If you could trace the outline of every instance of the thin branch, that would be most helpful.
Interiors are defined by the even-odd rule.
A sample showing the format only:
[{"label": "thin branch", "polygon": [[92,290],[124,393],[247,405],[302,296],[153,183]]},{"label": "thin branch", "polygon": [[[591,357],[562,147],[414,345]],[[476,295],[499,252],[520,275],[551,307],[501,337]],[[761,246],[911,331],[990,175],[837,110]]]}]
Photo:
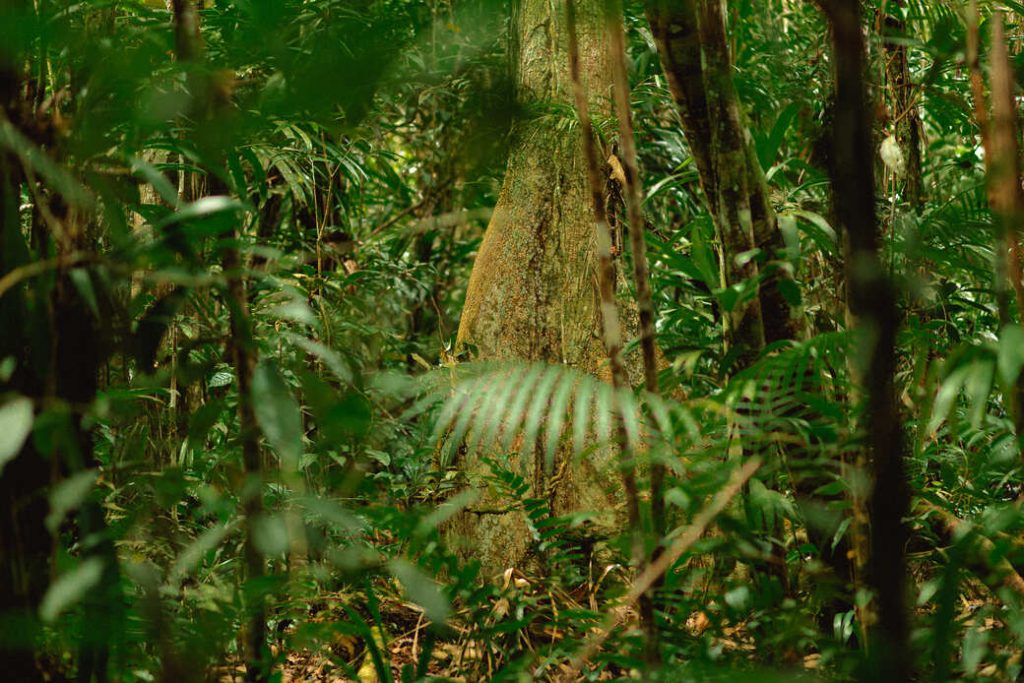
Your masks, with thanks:
[{"label": "thin branch", "polygon": [[[645,389],[653,396],[659,395],[655,343],[654,310],[645,240],[645,223],[642,211],[642,193],[632,119],[626,52],[626,42],[621,4],[615,3],[609,6],[608,26],[611,36],[610,53],[613,75],[613,95],[625,170],[624,177],[625,195],[629,224],[628,228],[640,327],[640,341],[644,371]],[[665,530],[665,505],[663,493],[666,468],[652,448],[650,471],[651,523],[658,542]],[[649,666],[656,666],[660,659],[657,642],[653,588],[641,600],[642,620],[647,630],[646,660]],[[657,546],[653,558],[659,558]]]},{"label": "thin branch", "polygon": [[32,262],[8,271],[0,280],[0,297],[4,296],[9,290],[23,281],[43,274],[51,270],[95,262],[99,260],[96,254],[85,252],[73,252],[55,257]]},{"label": "thin branch", "polygon": [[[579,56],[575,0],[567,0],[566,5],[570,71],[577,112],[580,123],[595,222],[598,260],[598,273],[603,339],[610,366],[613,389],[617,392],[629,390],[629,386],[622,360],[622,332],[614,294],[615,277],[611,251],[611,238],[603,195],[603,182],[601,176],[587,97],[581,78]],[[623,462],[621,469],[626,493],[630,526],[638,537],[639,525],[639,499],[635,473],[632,464]],[[625,462],[627,444],[620,414],[618,430],[623,459]]]},{"label": "thin branch", "polygon": [[694,517],[693,521],[678,534],[669,549],[653,562],[636,578],[628,591],[612,610],[607,611],[599,633],[588,640],[581,651],[573,661],[566,679],[572,681],[580,669],[598,650],[603,643],[609,638],[614,627],[620,610],[633,604],[643,595],[665,574],[672,565],[700,539],[714,520],[740,492],[761,465],[760,459],[752,458],[734,472],[724,487],[717,493],[703,510]]}]

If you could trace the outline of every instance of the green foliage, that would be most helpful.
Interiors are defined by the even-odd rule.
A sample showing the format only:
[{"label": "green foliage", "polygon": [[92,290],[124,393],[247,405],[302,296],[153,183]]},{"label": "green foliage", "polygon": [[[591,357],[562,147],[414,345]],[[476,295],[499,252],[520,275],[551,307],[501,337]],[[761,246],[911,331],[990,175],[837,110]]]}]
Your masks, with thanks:
[{"label": "green foliage", "polygon": [[[308,0],[211,2],[199,10],[202,59],[177,60],[173,18],[162,2],[38,2],[0,3],[0,508],[0,652],[30,651],[52,680],[83,674],[91,640],[109,640],[109,680],[212,680],[226,677],[242,663],[241,631],[263,598],[272,664],[292,677],[377,675],[378,680],[523,680],[561,677],[611,609],[619,616],[608,640],[581,674],[587,681],[629,676],[645,664],[633,608],[617,603],[632,581],[629,536],[595,540],[585,533],[588,511],[560,517],[508,454],[542,454],[548,475],[562,450],[579,462],[616,448],[619,420],[645,492],[652,461],[667,465],[668,534],[652,533],[650,499],[642,496],[643,540],[650,549],[670,546],[744,457],[760,456],[766,463],[738,501],[666,573],[657,593],[656,627],[666,680],[772,680],[806,666],[825,679],[850,680],[862,662],[864,599],[827,565],[858,533],[850,507],[870,489],[855,460],[865,437],[852,372],[863,344],[846,320],[842,247],[827,180],[832,77],[825,20],[811,2],[728,2],[736,86],[786,243],[773,264],[793,276],[786,298],[801,305],[809,336],[768,348],[754,365],[736,374],[723,340],[722,315],[764,281],[722,288],[716,232],[641,7],[626,2],[630,70],[660,351],[661,396],[622,390],[565,364],[467,362],[454,341],[472,262],[499,191],[511,125],[525,116],[550,116],[571,133],[575,114],[553,105],[520,112],[508,63],[510,3],[484,0]],[[915,495],[910,585],[919,672],[936,680],[1019,677],[1024,613],[1010,573],[1022,569],[1021,444],[1014,422],[1024,343],[1014,303],[1003,321],[994,276],[994,227],[962,50],[967,29],[958,2],[891,1],[865,5],[901,15],[900,32],[870,31],[871,81],[884,94],[885,44],[906,46],[923,136],[925,202],[913,207],[904,181],[888,177],[877,190],[885,263],[902,287],[896,389],[911,445],[908,466]],[[494,491],[527,518],[534,565],[491,578],[451,547],[447,529],[479,502],[453,469],[462,448],[486,458]],[[236,341],[255,360],[249,395],[240,396]],[[1021,30],[1019,2],[982,2],[983,14],[1009,8],[1012,36]],[[259,440],[261,471],[244,471],[242,440]],[[237,282],[244,283],[247,330],[232,329]],[[242,434],[238,403],[251,401],[259,433]],[[266,571],[254,578],[245,567],[252,548]],[[615,121],[599,121],[602,139],[615,140]],[[965,523],[945,532],[940,512]]]}]

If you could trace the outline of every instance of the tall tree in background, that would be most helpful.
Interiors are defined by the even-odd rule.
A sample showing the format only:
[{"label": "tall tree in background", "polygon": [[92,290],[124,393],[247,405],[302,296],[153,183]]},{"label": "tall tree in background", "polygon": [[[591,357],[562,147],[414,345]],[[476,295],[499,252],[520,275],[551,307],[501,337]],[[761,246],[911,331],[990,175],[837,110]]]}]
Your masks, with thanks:
[{"label": "tall tree in background", "polygon": [[[994,255],[995,292],[1002,336],[1013,334],[1010,289],[1017,308],[1018,321],[1024,321],[1024,282],[1022,276],[1020,236],[1024,206],[1024,193],[1020,182],[1021,168],[1015,94],[1017,90],[1002,15],[993,18],[990,60],[991,118],[978,116],[985,151],[989,200],[993,211],[996,229]],[[1010,392],[1009,406],[1014,422],[1019,447],[1024,436],[1024,378],[1018,376],[1016,385]],[[968,54],[977,71],[977,7],[971,3]],[[976,92],[976,109],[980,114],[986,107],[984,95]]]},{"label": "tall tree in background", "polygon": [[[253,339],[244,261],[238,246],[240,231],[233,226],[222,233],[221,264],[226,277],[225,302],[230,313],[230,333],[226,346],[230,362],[235,371],[238,393],[239,442],[245,484],[242,505],[247,519],[245,551],[246,606],[250,615],[244,629],[244,652],[247,682],[261,683],[269,678],[271,665],[267,642],[267,613],[264,594],[252,587],[262,580],[266,572],[266,560],[256,545],[254,527],[263,511],[262,464],[254,405],[254,377],[258,353]],[[203,63],[203,45],[196,5],[190,0],[172,0],[176,57],[188,71],[196,127],[190,130],[206,158],[206,191],[212,195],[229,196],[229,189],[221,177],[228,149],[225,139],[215,133],[223,133],[229,117],[230,90],[220,87]]]},{"label": "tall tree in background", "polygon": [[[766,345],[804,340],[809,334],[799,305],[800,295],[783,252],[784,240],[769,195],[766,179],[750,135],[733,79],[733,66],[725,23],[725,9],[721,0],[646,0],[646,10],[670,92],[678,106],[684,133],[722,246],[721,269],[723,287],[744,287],[726,320],[726,340],[734,357],[733,371],[743,370],[755,361]],[[808,525],[809,534],[841,584],[847,582],[851,573],[846,542],[832,543],[839,520],[827,523],[828,515],[813,514],[815,523]],[[826,503],[814,492],[825,483],[820,462],[807,462],[798,448],[785,448],[787,465],[793,473],[799,502],[817,508]],[[777,561],[772,568],[786,581]],[[831,629],[830,616],[823,621]],[[813,377],[800,380],[813,383]]]},{"label": "tall tree in background", "polygon": [[[730,287],[748,279],[761,277],[765,280],[754,296],[749,296],[731,312],[727,335],[743,367],[756,357],[766,343],[802,339],[806,332],[792,291],[786,292],[789,276],[780,260],[783,242],[762,169],[745,124],[739,99],[732,78],[732,63],[724,21],[724,7],[720,0],[647,0],[647,13],[669,87],[679,109],[685,133],[709,208],[717,226],[723,246],[723,284]],[[767,259],[759,268],[757,259],[736,257],[759,248]]]}]

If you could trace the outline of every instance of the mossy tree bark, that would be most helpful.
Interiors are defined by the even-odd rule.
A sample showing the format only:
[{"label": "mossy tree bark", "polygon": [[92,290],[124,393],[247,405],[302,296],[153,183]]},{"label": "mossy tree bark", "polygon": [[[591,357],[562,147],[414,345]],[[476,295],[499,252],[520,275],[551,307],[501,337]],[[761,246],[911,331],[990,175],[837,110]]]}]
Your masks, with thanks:
[{"label": "mossy tree bark", "polygon": [[[769,199],[765,177],[745,124],[732,77],[732,65],[725,29],[721,0],[647,0],[647,14],[670,90],[678,106],[684,130],[711,214],[715,221],[723,247],[722,270],[724,285],[731,286],[758,276],[762,281],[756,296],[739,303],[731,312],[727,332],[729,344],[736,349],[738,370],[754,359],[766,343],[804,338],[806,327],[798,309],[785,294],[790,276],[781,257],[784,244],[775,213]],[[756,248],[762,252],[760,260],[748,259],[737,261],[737,256]]]},{"label": "mossy tree bark", "polygon": [[[727,364],[729,372],[743,371],[757,359],[768,343],[804,338],[804,323],[798,308],[791,303],[785,288],[795,293],[782,253],[783,243],[775,212],[769,201],[765,177],[743,119],[739,98],[732,77],[732,63],[725,27],[724,9],[721,0],[647,0],[646,10],[670,91],[678,106],[684,131],[721,244],[721,285],[739,289],[739,297],[725,316],[725,338],[728,351]],[[786,578],[779,545],[771,548],[776,557],[768,570],[785,584]]]},{"label": "mossy tree bark", "polygon": [[[663,61],[670,88],[680,108],[684,129],[722,245],[721,264],[722,284],[727,287],[755,281],[759,274],[757,261],[748,257],[738,261],[738,256],[752,251],[755,247],[751,198],[744,131],[731,77],[730,57],[725,41],[719,5],[715,2],[657,0],[650,5],[651,24]],[[751,364],[765,345],[765,333],[760,301],[757,296],[746,295],[734,304],[725,317],[726,343],[734,357],[734,366],[740,369]]]},{"label": "mossy tree bark", "polygon": [[[475,360],[520,360],[562,363],[609,378],[608,357],[603,344],[594,221],[579,126],[574,119],[568,51],[568,33],[564,5],[543,0],[519,0],[513,7],[513,65],[516,72],[517,97],[523,116],[515,127],[506,174],[493,215],[476,258],[459,327],[458,346]],[[608,530],[621,528],[623,518],[621,484],[610,452],[567,463],[568,454],[561,454],[555,469],[562,475],[558,487],[551,486],[543,455],[537,452],[528,464],[511,455],[504,462],[510,469],[527,471],[532,497],[547,497],[555,515],[579,509],[601,513],[597,525]],[[479,514],[469,510],[455,521],[456,534],[472,541],[471,553],[482,561],[485,571],[498,571],[523,561],[533,543],[525,515],[519,511],[500,514]],[[580,75],[596,119],[610,114],[611,71],[600,1],[586,0],[577,4]],[[491,493],[482,483],[490,468],[476,455],[468,455],[459,465],[473,486],[479,486],[486,500]],[[636,331],[636,308],[618,301],[628,331]],[[639,377],[639,360],[632,358],[625,360],[631,384]],[[474,508],[506,507],[508,501],[491,506],[480,500]],[[617,267],[617,281],[621,281],[622,269]]]}]

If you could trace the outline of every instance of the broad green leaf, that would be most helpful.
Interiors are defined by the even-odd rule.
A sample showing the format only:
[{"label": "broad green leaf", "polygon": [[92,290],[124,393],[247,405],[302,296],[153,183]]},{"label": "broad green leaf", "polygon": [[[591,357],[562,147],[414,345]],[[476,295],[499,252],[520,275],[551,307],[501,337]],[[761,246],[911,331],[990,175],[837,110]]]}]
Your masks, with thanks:
[{"label": "broad green leaf", "polygon": [[0,405],[0,473],[4,466],[18,454],[31,431],[34,418],[32,401],[24,397],[18,396]]},{"label": "broad green leaf", "polygon": [[305,401],[312,413],[321,434],[326,438],[335,443],[364,436],[370,427],[372,416],[371,407],[367,399],[357,391],[349,391],[340,395],[335,388],[312,373],[299,373]]},{"label": "broad green leaf", "polygon": [[826,218],[815,212],[806,210],[791,210],[786,214],[802,219],[797,224],[811,239],[824,253],[834,253],[838,240],[837,233]]},{"label": "broad green leaf", "polygon": [[299,500],[300,504],[311,514],[336,527],[351,532],[358,532],[363,528],[364,524],[357,516],[336,502],[328,499],[316,497],[309,497]]},{"label": "broad green leaf", "polygon": [[40,605],[39,612],[40,618],[45,622],[52,622],[63,612],[77,604],[84,596],[100,582],[104,568],[104,561],[96,556],[86,560],[69,572],[62,575],[49,587]]},{"label": "broad green leaf", "polygon": [[443,502],[432,512],[421,518],[416,528],[416,534],[423,535],[435,529],[466,507],[473,504],[479,498],[480,492],[475,489],[469,489],[459,493]]},{"label": "broad green leaf", "polygon": [[988,651],[989,632],[978,627],[971,627],[964,636],[962,647],[962,667],[964,672],[969,676],[973,676],[977,671]]},{"label": "broad green leaf", "polygon": [[535,364],[528,370],[517,388],[515,396],[500,422],[502,444],[505,449],[511,449],[520,427],[521,423],[529,405],[529,400],[533,393],[536,385],[543,373],[543,365]]},{"label": "broad green leaf", "polygon": [[218,547],[231,532],[236,528],[237,522],[228,524],[223,524],[207,529],[188,545],[177,557],[171,569],[169,578],[172,584],[179,582],[199,566],[206,554]]},{"label": "broad green leaf", "polygon": [[302,452],[303,427],[300,406],[274,362],[264,361],[257,366],[253,379],[252,392],[255,416],[260,427],[268,441],[278,454],[284,466],[290,469],[294,469]]},{"label": "broad green leaf", "polygon": [[221,370],[214,373],[209,379],[207,383],[208,388],[218,388],[230,385],[234,382],[234,375],[230,372],[225,370]]},{"label": "broad green leaf", "polygon": [[290,538],[287,521],[284,515],[276,514],[264,514],[250,520],[253,543],[257,550],[265,556],[279,556],[285,553],[290,545]]},{"label": "broad green leaf", "polygon": [[1024,328],[1017,324],[1008,324],[1002,328],[999,338],[997,364],[999,377],[1004,386],[1012,386],[1017,380],[1024,365]]},{"label": "broad green leaf", "polygon": [[633,394],[628,388],[624,387],[615,392],[616,410],[620,417],[622,426],[625,432],[626,442],[629,448],[637,448],[640,443],[640,418],[637,404]]},{"label": "broad green leaf", "polygon": [[140,177],[151,185],[152,185],[163,201],[172,207],[176,205],[178,200],[178,191],[162,172],[153,165],[139,157],[132,160],[131,169],[132,173]]},{"label": "broad green leaf", "polygon": [[313,328],[317,327],[319,321],[305,300],[294,298],[272,309],[271,313],[279,317],[284,320],[289,320],[293,322]]},{"label": "broad green leaf", "polygon": [[609,384],[602,382],[597,387],[594,404],[594,436],[599,444],[605,444],[610,440],[613,414],[615,409],[614,402],[614,396],[612,388]]},{"label": "broad green leaf", "polygon": [[451,434],[452,443],[461,443],[471,428],[474,420],[489,403],[491,395],[495,390],[495,385],[487,375],[471,379],[465,386],[468,396],[463,407],[455,418]]},{"label": "broad green leaf", "polygon": [[97,318],[101,316],[94,286],[88,270],[81,268],[74,268],[68,274],[68,276],[82,300],[89,308],[91,313]]},{"label": "broad green leaf", "polygon": [[[538,443],[542,426],[546,420],[549,398],[561,374],[558,366],[551,366],[546,369],[545,373],[530,396],[530,401],[523,426],[523,440],[521,450],[523,455],[533,452]],[[527,460],[524,456],[523,460],[524,468]]]},{"label": "broad green leaf", "polygon": [[989,358],[976,360],[968,366],[970,370],[964,383],[964,390],[967,397],[970,401],[970,420],[973,427],[978,429],[984,416],[989,396],[992,389],[995,366]]},{"label": "broad green leaf", "polygon": [[792,102],[780,112],[770,133],[763,139],[757,140],[757,155],[763,169],[766,173],[773,164],[785,139],[785,135],[800,111],[801,103],[797,102]]},{"label": "broad green leaf", "polygon": [[245,204],[235,199],[225,196],[209,196],[197,200],[185,206],[180,210],[173,213],[157,223],[153,228],[160,229],[175,224],[215,216],[219,214],[242,211],[246,208]]},{"label": "broad green leaf", "polygon": [[13,374],[17,366],[17,361],[14,356],[9,356],[0,360],[0,382],[8,382]]},{"label": "broad green leaf", "polygon": [[699,222],[694,224],[691,234],[691,240],[692,256],[695,264],[703,275],[704,282],[711,291],[721,288],[722,283],[716,259],[704,233],[704,224]]},{"label": "broad green leaf", "polygon": [[934,433],[946,418],[969,374],[970,367],[960,367],[953,371],[942,383],[934,401],[931,416],[928,423],[928,433]]},{"label": "broad green leaf", "polygon": [[499,374],[495,379],[497,388],[490,402],[483,409],[482,416],[477,418],[477,427],[469,448],[471,452],[492,445],[497,436],[501,420],[507,413],[510,402],[516,397],[523,374],[510,369],[508,372]]},{"label": "broad green leaf", "polygon": [[46,518],[46,525],[51,533],[55,533],[69,511],[78,507],[92,489],[97,480],[97,472],[93,470],[87,470],[73,475],[56,485],[50,495],[50,512]]},{"label": "broad green leaf", "polygon": [[400,559],[394,559],[389,564],[391,571],[402,585],[411,601],[417,604],[422,608],[428,619],[437,624],[445,623],[450,613],[450,605],[439,586],[419,569],[407,561]]},{"label": "broad green leaf", "polygon": [[745,585],[741,585],[729,591],[724,596],[724,602],[735,610],[745,610],[750,602],[751,595],[750,588]]},{"label": "broad green leaf", "polygon": [[583,378],[576,395],[573,409],[574,413],[573,426],[573,441],[574,453],[577,455],[583,451],[586,446],[588,431],[594,411],[593,401],[594,383],[588,378]]},{"label": "broad green leaf", "polygon": [[553,394],[548,413],[545,452],[545,469],[549,474],[553,469],[555,455],[562,436],[564,424],[571,396],[579,381],[570,374],[566,373],[561,379]]},{"label": "broad green leaf", "polygon": [[30,139],[23,134],[5,117],[0,120],[0,148],[12,152],[27,166],[48,182],[50,186],[56,190],[63,199],[73,204],[85,207],[91,206],[93,202],[92,196],[86,188],[80,184],[78,180],[61,165],[54,161]]}]

